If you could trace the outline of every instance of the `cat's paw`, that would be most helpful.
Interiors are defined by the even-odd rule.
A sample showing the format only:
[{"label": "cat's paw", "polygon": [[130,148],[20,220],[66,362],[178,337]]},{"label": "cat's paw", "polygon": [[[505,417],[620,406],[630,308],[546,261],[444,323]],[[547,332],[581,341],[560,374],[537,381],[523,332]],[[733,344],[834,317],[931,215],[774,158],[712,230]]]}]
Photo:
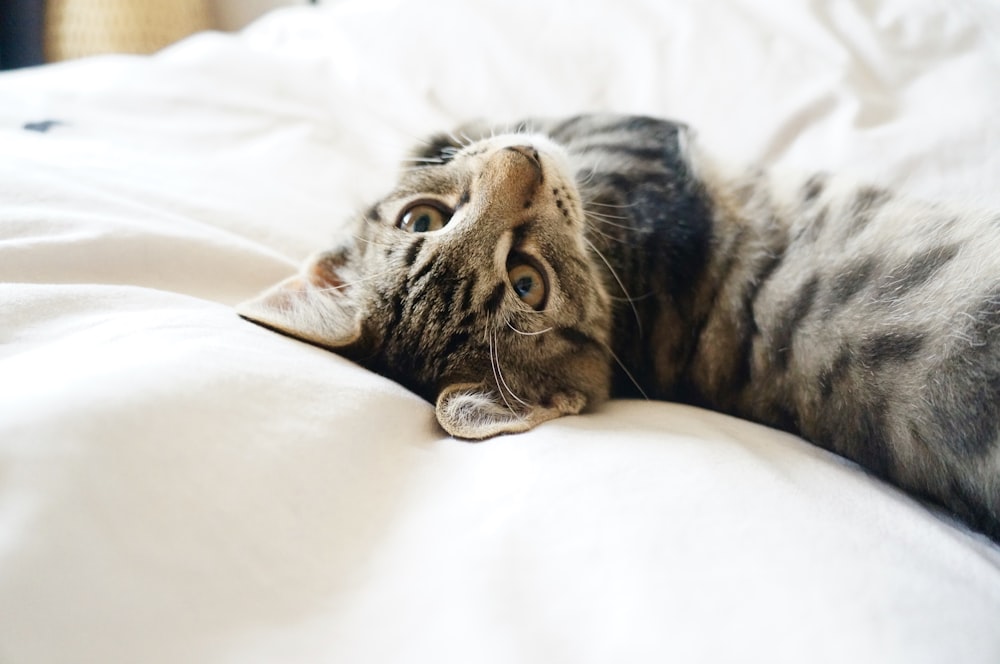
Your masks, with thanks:
[{"label": "cat's paw", "polygon": [[436,405],[436,416],[442,427],[452,436],[472,440],[479,440],[506,433],[517,433],[526,431],[544,422],[563,415],[579,413],[586,405],[586,398],[578,392],[556,394],[551,397],[547,405],[516,403],[517,408],[507,402],[492,388],[484,384],[464,383],[447,387],[439,395]]}]

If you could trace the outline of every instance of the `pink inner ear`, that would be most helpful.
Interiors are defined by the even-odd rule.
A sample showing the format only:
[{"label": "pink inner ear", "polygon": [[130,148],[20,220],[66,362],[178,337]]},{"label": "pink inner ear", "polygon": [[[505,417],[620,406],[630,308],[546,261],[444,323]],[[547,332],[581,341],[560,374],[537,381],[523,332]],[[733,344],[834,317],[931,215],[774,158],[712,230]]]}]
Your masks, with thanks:
[{"label": "pink inner ear", "polygon": [[280,289],[273,289],[265,294],[266,298],[265,301],[267,305],[278,309],[287,310],[293,309],[296,305],[298,299],[305,295],[308,290],[307,284],[298,277],[293,277],[283,281],[280,285]]},{"label": "pink inner ear", "polygon": [[352,280],[346,252],[330,252],[313,257],[301,269],[299,274],[288,278],[252,299],[239,305],[237,310],[243,317],[298,338],[328,347],[341,348],[357,342],[361,334],[360,316],[363,305],[361,288],[350,288]]},{"label": "pink inner ear", "polygon": [[340,290],[344,288],[345,284],[336,271],[344,262],[340,256],[332,255],[328,254],[317,260],[307,271],[308,276],[311,283],[318,288],[331,288]]}]

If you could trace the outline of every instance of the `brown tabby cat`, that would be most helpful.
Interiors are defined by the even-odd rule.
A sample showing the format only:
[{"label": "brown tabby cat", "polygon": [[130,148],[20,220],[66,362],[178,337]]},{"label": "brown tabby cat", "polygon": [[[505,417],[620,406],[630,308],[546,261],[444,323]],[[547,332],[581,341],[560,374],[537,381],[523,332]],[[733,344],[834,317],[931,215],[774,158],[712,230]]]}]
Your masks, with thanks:
[{"label": "brown tabby cat", "polygon": [[916,494],[934,498],[1000,542],[1000,216],[964,213],[901,198],[882,188],[859,186],[821,173],[797,180],[773,179],[760,170],[725,171],[696,149],[686,126],[647,117],[581,116],[558,122],[537,121],[499,135],[484,127],[464,127],[461,139],[440,135],[417,153],[418,167],[405,171],[394,190],[357,219],[352,240],[315,256],[294,276],[239,309],[244,317],[343,354],[436,402],[438,422],[454,436],[472,439],[522,431],[555,417],[595,407],[610,396],[642,396],[706,406],[800,434]]}]

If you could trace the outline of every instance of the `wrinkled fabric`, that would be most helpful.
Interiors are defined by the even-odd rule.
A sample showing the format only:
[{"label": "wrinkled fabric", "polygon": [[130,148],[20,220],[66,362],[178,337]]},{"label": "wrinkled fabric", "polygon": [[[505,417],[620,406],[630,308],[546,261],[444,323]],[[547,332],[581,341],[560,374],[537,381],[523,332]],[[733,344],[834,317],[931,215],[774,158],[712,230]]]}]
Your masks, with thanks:
[{"label": "wrinkled fabric", "polygon": [[0,75],[0,659],[4,664],[84,662],[723,662],[1000,662],[1000,547],[847,463],[784,432],[673,404],[622,401],[518,435],[472,444],[451,440],[434,423],[432,407],[403,388],[334,355],[241,321],[230,307],[293,272],[305,256],[332,243],[348,216],[390,186],[400,160],[420,137],[476,117],[514,123],[522,117],[604,110],[663,115],[692,124],[704,145],[722,158],[783,169],[844,171],[921,196],[1000,209],[1000,16],[991,3],[906,0],[848,3],[683,0],[346,2],[272,12],[238,35],[200,34],[151,57],[108,56]]}]

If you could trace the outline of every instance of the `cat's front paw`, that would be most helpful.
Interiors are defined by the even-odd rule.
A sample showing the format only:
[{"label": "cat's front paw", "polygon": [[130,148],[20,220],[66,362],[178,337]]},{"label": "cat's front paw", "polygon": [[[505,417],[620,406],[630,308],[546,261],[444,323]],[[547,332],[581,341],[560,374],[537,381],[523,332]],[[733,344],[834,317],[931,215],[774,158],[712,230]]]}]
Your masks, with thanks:
[{"label": "cat's front paw", "polygon": [[440,393],[436,405],[436,416],[442,427],[452,436],[470,440],[480,440],[502,434],[524,432],[542,423],[560,416],[579,413],[587,404],[586,396],[578,392],[558,393],[551,397],[546,405],[518,402],[510,403],[492,387],[481,383],[462,383],[449,386]]}]

